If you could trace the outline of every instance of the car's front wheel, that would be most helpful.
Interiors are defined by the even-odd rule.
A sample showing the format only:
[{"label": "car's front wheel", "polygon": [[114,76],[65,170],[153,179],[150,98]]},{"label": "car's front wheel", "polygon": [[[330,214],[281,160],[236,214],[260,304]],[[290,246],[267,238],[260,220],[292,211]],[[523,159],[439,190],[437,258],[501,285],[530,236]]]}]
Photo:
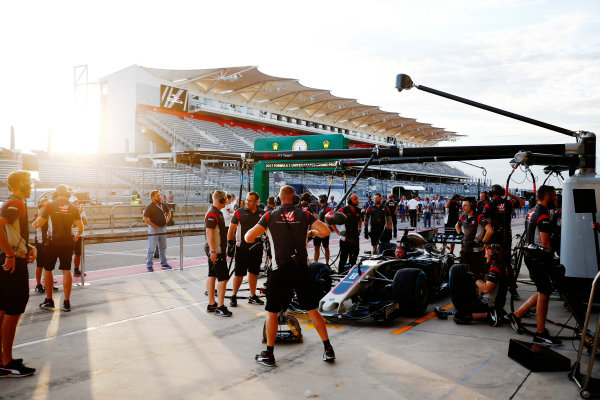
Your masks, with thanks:
[{"label": "car's front wheel", "polygon": [[426,275],[421,269],[415,268],[405,268],[397,271],[392,282],[392,294],[394,298],[400,304],[400,310],[403,314],[419,316],[424,314],[428,305],[428,285]]}]

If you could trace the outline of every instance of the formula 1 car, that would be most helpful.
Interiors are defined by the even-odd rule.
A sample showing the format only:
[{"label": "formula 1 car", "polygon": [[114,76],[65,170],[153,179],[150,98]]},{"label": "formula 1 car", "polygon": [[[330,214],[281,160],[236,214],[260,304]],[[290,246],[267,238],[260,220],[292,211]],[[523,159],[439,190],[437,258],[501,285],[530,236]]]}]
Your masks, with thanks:
[{"label": "formula 1 car", "polygon": [[455,260],[453,255],[444,255],[417,233],[409,233],[407,228],[400,242],[408,251],[403,259],[395,259],[394,248],[385,250],[379,255],[362,257],[356,265],[352,266],[346,275],[340,278],[339,283],[320,300],[319,310],[323,316],[329,319],[338,318],[353,320],[365,319],[370,317],[379,322],[393,319],[400,315],[423,315],[428,305],[430,296],[438,295],[448,289],[448,273]]}]

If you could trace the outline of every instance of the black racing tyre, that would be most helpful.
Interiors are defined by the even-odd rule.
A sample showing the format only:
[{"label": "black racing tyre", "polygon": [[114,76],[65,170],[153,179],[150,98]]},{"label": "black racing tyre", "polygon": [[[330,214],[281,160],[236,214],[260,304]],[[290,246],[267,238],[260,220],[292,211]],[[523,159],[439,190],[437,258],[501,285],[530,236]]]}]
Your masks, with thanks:
[{"label": "black racing tyre", "polygon": [[331,270],[326,264],[322,263],[310,263],[309,267],[311,275],[317,282],[321,298],[327,294],[331,289],[332,283],[331,274]]},{"label": "black racing tyre", "polygon": [[415,268],[405,268],[397,271],[392,282],[392,297],[399,303],[401,312],[406,315],[419,316],[424,314],[428,305],[428,285],[426,275],[421,269]]},{"label": "black racing tyre", "polygon": [[449,277],[449,288],[451,299],[455,308],[458,309],[473,301],[476,296],[476,287],[472,276],[467,271],[467,266],[464,264],[456,264],[450,268]]}]

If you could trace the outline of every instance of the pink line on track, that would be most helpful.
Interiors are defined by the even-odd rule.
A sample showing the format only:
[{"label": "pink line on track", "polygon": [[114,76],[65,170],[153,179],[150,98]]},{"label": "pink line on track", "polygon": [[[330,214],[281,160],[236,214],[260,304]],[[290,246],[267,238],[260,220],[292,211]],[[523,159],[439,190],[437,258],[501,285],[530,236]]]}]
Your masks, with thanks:
[{"label": "pink line on track", "polygon": [[[116,278],[147,273],[146,264],[141,264],[118,267],[92,271],[87,271],[86,274],[85,281],[89,282],[113,278]],[[208,258],[205,256],[184,259],[183,266],[186,267],[196,266],[204,264],[207,264]],[[62,285],[62,274],[59,269],[54,269],[54,275],[57,285]],[[179,269],[179,259],[168,262],[175,269]],[[30,290],[34,289],[36,285],[35,279],[29,279],[29,286]],[[161,271],[162,269],[160,262],[153,264],[154,271]],[[339,239],[334,239],[330,241],[330,245],[339,245]],[[82,282],[80,277],[73,277],[73,284]],[[369,240],[361,237],[360,242],[368,242]],[[308,247],[309,249],[315,248],[311,241]],[[425,229],[424,228],[420,228],[417,232]]]},{"label": "pink line on track", "polygon": [[[146,264],[142,264],[118,267],[92,271],[87,271],[85,279],[86,282],[108,279],[147,273]],[[183,264],[184,268],[187,267],[195,266],[207,263],[207,256],[197,257],[184,259]],[[62,274],[59,269],[55,269],[54,274],[56,285],[62,285]],[[179,260],[173,260],[168,262],[175,270],[180,268]],[[34,289],[36,285],[35,279],[30,279],[29,282],[30,291]],[[162,269],[160,262],[153,264],[154,271],[161,271]],[[81,277],[73,277],[73,283],[81,283]]]}]

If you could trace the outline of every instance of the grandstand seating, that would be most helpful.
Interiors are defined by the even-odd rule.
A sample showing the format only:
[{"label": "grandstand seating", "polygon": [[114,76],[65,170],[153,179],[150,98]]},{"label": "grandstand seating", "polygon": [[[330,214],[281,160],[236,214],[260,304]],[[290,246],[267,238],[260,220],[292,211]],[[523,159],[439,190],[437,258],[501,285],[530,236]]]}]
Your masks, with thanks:
[{"label": "grandstand seating", "polygon": [[246,152],[252,150],[250,143],[245,140],[232,130],[227,127],[221,125],[213,122],[186,118],[186,120],[193,126],[208,133],[219,141],[220,146],[232,151]]}]

